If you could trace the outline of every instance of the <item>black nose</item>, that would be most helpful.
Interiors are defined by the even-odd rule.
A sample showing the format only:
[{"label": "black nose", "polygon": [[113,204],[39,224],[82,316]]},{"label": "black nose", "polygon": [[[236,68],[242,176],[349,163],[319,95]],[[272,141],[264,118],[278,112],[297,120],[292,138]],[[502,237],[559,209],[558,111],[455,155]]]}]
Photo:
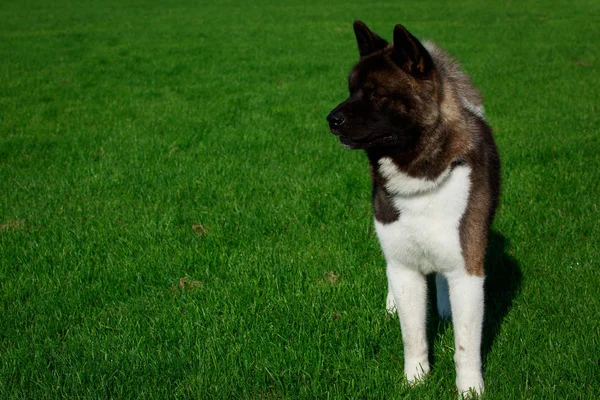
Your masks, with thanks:
[{"label": "black nose", "polygon": [[333,112],[328,115],[327,119],[331,127],[336,127],[336,128],[344,124],[346,120],[344,116],[341,113],[337,112]]}]

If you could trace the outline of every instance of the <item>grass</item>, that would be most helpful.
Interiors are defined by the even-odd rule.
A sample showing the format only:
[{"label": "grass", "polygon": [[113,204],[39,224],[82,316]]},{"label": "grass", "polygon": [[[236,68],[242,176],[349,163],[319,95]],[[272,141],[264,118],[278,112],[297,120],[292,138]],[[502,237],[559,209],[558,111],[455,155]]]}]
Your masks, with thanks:
[{"label": "grass", "polygon": [[357,57],[351,22],[360,18],[389,40],[395,23],[404,23],[416,36],[434,39],[458,58],[485,95],[487,112],[503,158],[503,198],[494,228],[485,367],[486,399],[595,398],[600,388],[600,258],[599,171],[600,4],[585,1],[519,2],[359,2],[234,2],[50,1],[8,1],[0,7],[0,398],[454,398],[453,329],[432,319],[434,369],[424,384],[411,389],[402,379],[402,345],[398,321],[384,313],[386,284],[383,259],[372,227],[369,177],[364,154],[343,150],[326,128],[325,114],[346,96],[346,75]]}]

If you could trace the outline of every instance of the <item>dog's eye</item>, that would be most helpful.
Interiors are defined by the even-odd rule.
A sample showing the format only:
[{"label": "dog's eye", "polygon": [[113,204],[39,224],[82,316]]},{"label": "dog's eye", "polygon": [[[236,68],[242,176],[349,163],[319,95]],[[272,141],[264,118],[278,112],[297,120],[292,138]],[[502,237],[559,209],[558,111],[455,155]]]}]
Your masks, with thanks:
[{"label": "dog's eye", "polygon": [[370,101],[380,101],[385,100],[385,96],[381,94],[374,91],[373,91],[368,94]]}]

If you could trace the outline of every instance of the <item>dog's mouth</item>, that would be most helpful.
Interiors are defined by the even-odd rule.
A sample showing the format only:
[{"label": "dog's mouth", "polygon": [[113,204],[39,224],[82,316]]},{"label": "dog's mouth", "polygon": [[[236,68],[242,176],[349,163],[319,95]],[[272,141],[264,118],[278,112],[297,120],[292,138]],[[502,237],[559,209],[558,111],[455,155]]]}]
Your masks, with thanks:
[{"label": "dog's mouth", "polygon": [[369,136],[357,139],[350,138],[344,134],[344,130],[339,127],[343,124],[334,124],[330,123],[330,130],[332,134],[339,137],[341,144],[348,148],[353,149],[364,149],[376,147],[399,141],[398,140],[398,137],[394,135],[382,135],[374,137]]},{"label": "dog's mouth", "polygon": [[339,136],[341,144],[351,149],[363,149],[375,147],[386,144],[394,142],[397,138],[393,135],[381,136],[373,138],[358,140],[351,139],[341,135]]}]

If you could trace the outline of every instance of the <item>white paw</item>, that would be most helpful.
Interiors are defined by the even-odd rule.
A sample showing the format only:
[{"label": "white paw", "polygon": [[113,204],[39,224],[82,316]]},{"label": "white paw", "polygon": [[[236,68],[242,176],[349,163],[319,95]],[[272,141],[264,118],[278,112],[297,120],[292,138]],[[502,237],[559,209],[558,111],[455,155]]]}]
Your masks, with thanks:
[{"label": "white paw", "polygon": [[425,376],[430,370],[429,362],[426,360],[417,361],[419,360],[407,360],[405,363],[405,375],[410,385],[413,386],[423,380]]},{"label": "white paw", "polygon": [[457,379],[456,381],[459,398],[470,399],[474,397],[473,395],[479,396],[483,393],[484,389],[484,383],[482,375],[480,371],[475,370],[473,371],[467,371],[457,374]]},{"label": "white paw", "polygon": [[395,314],[397,311],[394,299],[394,297],[391,291],[388,291],[387,297],[386,300],[386,309],[389,314]]}]

